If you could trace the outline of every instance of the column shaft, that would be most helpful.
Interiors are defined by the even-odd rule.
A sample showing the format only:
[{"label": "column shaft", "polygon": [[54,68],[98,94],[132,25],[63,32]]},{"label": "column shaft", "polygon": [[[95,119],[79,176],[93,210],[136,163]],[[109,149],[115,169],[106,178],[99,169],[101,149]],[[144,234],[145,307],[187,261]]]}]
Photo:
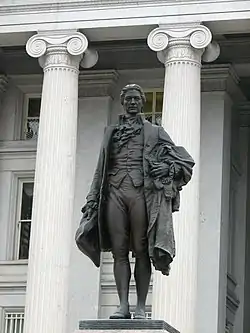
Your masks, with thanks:
[{"label": "column shaft", "polygon": [[166,65],[162,125],[176,144],[184,146],[194,159],[195,165],[192,179],[181,193],[181,199],[180,212],[173,214],[176,245],[176,257],[173,262],[169,277],[165,277],[158,272],[154,275],[153,296],[153,318],[165,320],[181,332],[190,333],[195,333],[196,317],[197,274],[198,258],[199,199],[199,175],[200,153],[200,76],[201,58],[204,48],[211,39],[209,30],[201,26],[176,30],[163,28],[158,28],[151,32],[148,39],[149,46],[155,51],[159,51],[158,57]]},{"label": "column shaft", "polygon": [[[68,282],[71,245],[71,233],[74,192],[75,166],[77,124],[78,82],[78,69],[80,57],[70,55],[67,49],[71,35],[64,40],[58,39],[56,47],[45,38],[47,50],[42,61],[44,69],[44,73],[37,153],[31,236],[25,318],[25,333],[62,333],[66,332],[66,327],[68,300]],[[33,55],[32,50],[33,40],[27,44],[28,53]],[[35,36],[35,42],[42,41]],[[81,33],[78,38],[81,40]]]},{"label": "column shaft", "polygon": [[[196,164],[191,182],[187,186],[181,194],[181,205],[180,212],[174,214],[174,223],[176,243],[176,257],[172,265],[172,269],[168,278],[164,277],[158,273],[155,276],[153,295],[153,313],[154,317],[162,317],[181,330],[187,332],[194,332],[192,328],[194,320],[197,282],[197,258],[198,236],[199,206],[199,164],[200,142],[200,70],[198,66],[185,63],[170,65],[166,67],[166,75],[164,95],[163,126],[170,135],[176,144],[183,145],[194,159]],[[158,297],[163,291],[165,295],[163,306],[162,299]],[[157,280],[161,280],[160,285]]]}]

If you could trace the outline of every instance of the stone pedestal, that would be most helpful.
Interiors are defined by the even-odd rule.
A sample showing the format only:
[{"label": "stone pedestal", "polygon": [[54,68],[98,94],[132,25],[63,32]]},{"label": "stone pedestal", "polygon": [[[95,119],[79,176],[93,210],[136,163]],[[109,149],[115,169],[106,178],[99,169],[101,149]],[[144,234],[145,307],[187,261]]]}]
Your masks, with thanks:
[{"label": "stone pedestal", "polygon": [[175,329],[164,321],[160,320],[129,320],[88,320],[80,321],[79,326],[79,330],[74,333],[106,333],[104,332],[111,333],[132,333],[130,332],[139,333],[180,333],[180,332]]}]

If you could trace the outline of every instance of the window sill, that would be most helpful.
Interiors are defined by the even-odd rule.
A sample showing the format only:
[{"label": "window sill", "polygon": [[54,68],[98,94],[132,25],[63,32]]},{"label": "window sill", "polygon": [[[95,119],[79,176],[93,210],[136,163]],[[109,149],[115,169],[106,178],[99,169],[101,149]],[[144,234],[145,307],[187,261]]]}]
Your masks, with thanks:
[{"label": "window sill", "polygon": [[28,264],[28,259],[22,260],[15,260],[17,259],[13,260],[0,261],[0,266],[23,266],[21,265],[27,266]]}]

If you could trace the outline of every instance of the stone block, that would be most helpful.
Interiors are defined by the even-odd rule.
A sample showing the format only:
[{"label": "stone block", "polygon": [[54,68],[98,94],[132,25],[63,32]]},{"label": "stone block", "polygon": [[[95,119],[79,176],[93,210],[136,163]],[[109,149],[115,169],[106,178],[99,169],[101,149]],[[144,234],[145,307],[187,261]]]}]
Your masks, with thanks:
[{"label": "stone block", "polygon": [[127,320],[84,320],[79,322],[79,329],[74,333],[134,333],[181,333],[162,320],[134,320],[136,319],[131,320],[125,319]]}]

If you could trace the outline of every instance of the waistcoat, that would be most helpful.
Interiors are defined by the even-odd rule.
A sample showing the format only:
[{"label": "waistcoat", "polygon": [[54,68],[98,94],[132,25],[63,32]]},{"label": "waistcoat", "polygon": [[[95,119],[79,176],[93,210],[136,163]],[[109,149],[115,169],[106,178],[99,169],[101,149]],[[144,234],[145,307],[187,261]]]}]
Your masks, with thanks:
[{"label": "waistcoat", "polygon": [[135,187],[142,186],[144,178],[143,177],[143,149],[144,143],[143,128],[143,124],[141,119],[138,115],[132,123],[128,123],[125,116],[120,117],[120,124],[114,132],[112,139],[112,143],[110,156],[109,161],[109,170],[108,174],[109,178],[109,183],[118,188],[124,179],[127,175],[131,178],[132,182]]}]

